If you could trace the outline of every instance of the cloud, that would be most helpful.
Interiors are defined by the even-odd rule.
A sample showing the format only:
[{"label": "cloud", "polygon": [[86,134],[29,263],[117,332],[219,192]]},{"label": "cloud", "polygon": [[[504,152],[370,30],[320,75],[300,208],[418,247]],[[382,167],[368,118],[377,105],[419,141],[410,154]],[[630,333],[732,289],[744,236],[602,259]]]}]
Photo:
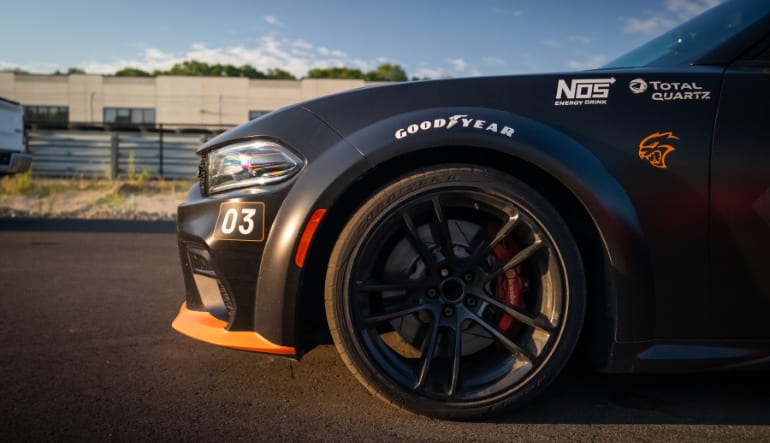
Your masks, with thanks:
[{"label": "cloud", "polygon": [[[255,45],[238,44],[224,47],[209,46],[203,43],[194,43],[186,50],[179,52],[168,52],[159,48],[148,47],[137,53],[134,57],[117,59],[110,61],[87,61],[76,65],[89,73],[100,74],[112,74],[121,69],[128,67],[136,68],[151,72],[155,70],[168,70],[175,64],[190,60],[195,60],[211,64],[229,64],[237,66],[248,64],[264,72],[271,68],[284,69],[299,78],[304,77],[312,68],[352,67],[367,71],[374,69],[378,65],[389,61],[388,57],[366,58],[349,56],[345,51],[320,47],[301,39],[284,39],[272,33],[260,38]],[[37,69],[0,62],[0,68],[9,69],[19,68],[35,72],[52,72],[57,69],[66,69],[59,66],[49,66],[44,69]],[[449,76],[442,71],[440,76]]]},{"label": "cloud", "polygon": [[448,78],[452,76],[445,70],[440,68],[429,67],[425,65],[421,65],[412,75],[420,78],[437,79],[444,78]]},{"label": "cloud", "polygon": [[627,20],[623,31],[630,33],[638,33],[650,35],[657,35],[675,26],[676,22],[668,18],[661,16],[646,18],[631,18]]},{"label": "cloud", "polygon": [[542,45],[550,47],[561,47],[561,43],[558,41],[554,39],[547,39],[545,40],[539,41]]},{"label": "cloud", "polygon": [[303,50],[310,50],[314,47],[313,46],[312,44],[302,39],[296,39],[292,44],[292,46]]},{"label": "cloud", "polygon": [[524,10],[512,9],[505,7],[492,7],[491,10],[494,15],[507,15],[516,17],[520,17],[524,15]]},{"label": "cloud", "polygon": [[[432,66],[425,62],[421,62],[416,70],[409,70],[410,75],[420,78],[437,79],[457,77],[478,76],[484,75],[482,71],[471,65],[464,60],[459,59],[448,59],[445,66]],[[506,63],[501,59],[494,59],[491,61]]]},{"label": "cloud", "polygon": [[269,15],[267,15],[263,17],[264,21],[273,26],[280,27],[284,27],[284,26],[275,16]]},{"label": "cloud", "polygon": [[573,70],[585,70],[598,68],[604,64],[608,61],[607,57],[602,55],[590,55],[580,60],[571,60],[567,62],[567,67]]},{"label": "cloud", "polygon": [[374,69],[373,63],[357,58],[350,61],[350,65],[354,68],[359,69],[364,72]]},{"label": "cloud", "polygon": [[678,18],[683,21],[691,18],[719,4],[723,0],[667,0],[667,9],[671,12],[677,14]]},{"label": "cloud", "polygon": [[584,45],[588,45],[592,43],[593,39],[590,37],[579,35],[571,35],[566,38],[570,42],[578,43]]},{"label": "cloud", "polygon": [[460,59],[450,59],[448,61],[455,71],[462,72],[460,71],[465,71],[468,67],[468,65],[464,60]]},{"label": "cloud", "polygon": [[[306,76],[311,69],[318,68],[343,67],[357,68],[364,72],[372,70],[384,63],[400,64],[410,76],[437,78],[468,75],[481,75],[480,70],[458,58],[448,60],[439,66],[429,66],[422,63],[417,70],[390,57],[379,54],[375,57],[363,57],[349,53],[342,49],[319,45],[301,38],[283,36],[278,32],[272,31],[249,43],[238,42],[227,45],[213,45],[203,42],[193,42],[189,47],[172,51],[160,46],[146,46],[135,48],[134,54],[108,59],[89,59],[76,61],[66,66],[55,64],[30,63],[22,65],[0,58],[0,70],[9,70],[20,69],[30,72],[41,73],[51,73],[57,70],[64,71],[70,67],[77,67],[91,74],[111,75],[125,68],[135,68],[150,72],[158,70],[169,70],[176,64],[180,64],[185,61],[194,60],[212,65],[217,64],[240,66],[248,64],[263,72],[273,68],[284,69],[298,78]],[[483,61],[486,66],[492,66],[498,63],[505,63],[502,59],[489,58]]]},{"label": "cloud", "polygon": [[719,4],[723,0],[666,0],[665,11],[648,12],[641,17],[626,18],[623,29],[626,33],[639,33],[649,35],[657,35],[672,28],[677,25]]},{"label": "cloud", "polygon": [[483,56],[482,61],[485,65],[495,67],[507,65],[507,63],[505,59],[498,57],[484,57]]}]

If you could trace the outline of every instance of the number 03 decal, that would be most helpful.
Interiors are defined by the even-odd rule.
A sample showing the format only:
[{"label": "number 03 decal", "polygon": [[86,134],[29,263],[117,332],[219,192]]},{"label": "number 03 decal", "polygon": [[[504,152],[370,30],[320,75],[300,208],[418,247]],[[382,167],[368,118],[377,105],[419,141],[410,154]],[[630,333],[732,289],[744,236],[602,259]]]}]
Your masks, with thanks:
[{"label": "number 03 decal", "polygon": [[261,202],[253,203],[222,203],[219,209],[219,213],[214,231],[214,238],[225,240],[243,241],[260,242],[264,241],[264,219],[265,205]]}]

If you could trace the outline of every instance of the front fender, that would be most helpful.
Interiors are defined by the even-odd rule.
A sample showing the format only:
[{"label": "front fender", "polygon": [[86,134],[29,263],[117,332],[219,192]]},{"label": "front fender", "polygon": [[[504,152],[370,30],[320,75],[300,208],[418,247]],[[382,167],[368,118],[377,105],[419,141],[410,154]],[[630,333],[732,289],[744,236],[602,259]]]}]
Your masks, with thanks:
[{"label": "front fender", "polygon": [[303,270],[295,265],[294,259],[303,229],[320,202],[326,202],[350,186],[370,168],[370,163],[345,140],[339,140],[313,160],[297,179],[281,205],[265,244],[265,250],[259,270],[256,289],[255,312],[255,322],[261,335],[272,342],[293,346],[299,344],[296,335]]},{"label": "front fender", "polygon": [[[557,129],[521,116],[484,108],[453,108],[427,109],[401,114],[376,122],[350,134],[341,134],[343,138],[312,161],[294,185],[281,206],[267,240],[256,289],[255,325],[260,325],[260,334],[274,343],[297,345],[297,322],[303,270],[294,265],[294,257],[303,229],[315,208],[330,206],[360,179],[377,166],[421,150],[440,152],[441,148],[471,147],[493,150],[525,162],[545,172],[558,181],[580,202],[591,217],[609,262],[608,287],[612,288],[607,308],[616,341],[639,341],[651,338],[654,312],[649,261],[636,211],[624,189],[592,151]],[[449,117],[461,115],[473,122],[462,122],[447,129]],[[436,127],[437,118],[445,121]],[[497,167],[505,172],[505,164]]]},{"label": "front fender", "polygon": [[[608,314],[613,317],[615,341],[634,341],[652,338],[654,314],[649,257],[637,212],[625,190],[590,148],[581,144],[558,129],[519,115],[485,108],[461,107],[424,109],[387,118],[345,136],[374,166],[420,150],[431,149],[440,156],[435,161],[441,163],[440,148],[461,147],[490,149],[523,161],[543,171],[561,183],[583,206],[592,219],[600,238],[610,266],[608,287],[612,289],[609,301],[614,307]],[[459,123],[449,128],[450,119],[461,115]],[[568,222],[570,214],[562,214]],[[505,165],[498,165],[501,170],[505,171]]]}]

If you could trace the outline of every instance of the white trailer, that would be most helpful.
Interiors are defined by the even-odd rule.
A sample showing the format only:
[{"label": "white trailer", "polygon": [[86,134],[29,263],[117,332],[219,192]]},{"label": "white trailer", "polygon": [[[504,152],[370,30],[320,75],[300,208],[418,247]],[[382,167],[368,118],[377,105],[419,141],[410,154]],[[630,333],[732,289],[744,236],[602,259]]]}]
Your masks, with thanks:
[{"label": "white trailer", "polygon": [[23,109],[22,105],[16,102],[0,98],[0,175],[28,171],[31,165],[32,155],[27,150],[24,130]]}]

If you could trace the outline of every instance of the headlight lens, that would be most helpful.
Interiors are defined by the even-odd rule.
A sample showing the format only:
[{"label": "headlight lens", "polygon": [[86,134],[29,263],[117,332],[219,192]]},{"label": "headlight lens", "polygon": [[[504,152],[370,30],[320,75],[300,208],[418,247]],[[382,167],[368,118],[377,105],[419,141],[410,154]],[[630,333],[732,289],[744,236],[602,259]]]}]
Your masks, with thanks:
[{"label": "headlight lens", "polygon": [[264,140],[251,140],[240,142],[210,151],[207,156],[208,193],[214,193],[237,188],[274,183],[288,178],[295,174],[303,165],[302,160],[285,147],[275,142]]}]

